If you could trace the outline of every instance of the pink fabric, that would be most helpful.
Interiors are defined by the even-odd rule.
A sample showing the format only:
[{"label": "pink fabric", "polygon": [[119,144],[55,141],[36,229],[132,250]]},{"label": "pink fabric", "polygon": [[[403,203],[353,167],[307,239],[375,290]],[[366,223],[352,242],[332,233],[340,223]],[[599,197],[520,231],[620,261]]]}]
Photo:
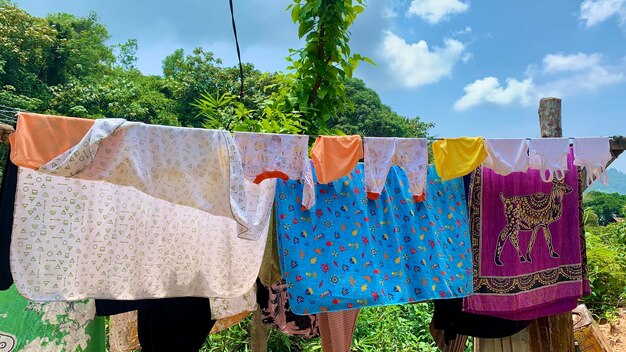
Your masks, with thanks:
[{"label": "pink fabric", "polygon": [[[579,216],[579,190],[577,169],[573,164],[573,154],[568,155],[568,170],[562,183],[555,178],[551,183],[542,182],[539,171],[533,170],[502,176],[487,168],[477,172],[472,183],[470,210],[474,272],[474,295],[464,299],[463,311],[494,316],[512,320],[525,320],[562,313],[575,308],[578,299],[582,296],[584,287]],[[533,246],[531,242],[533,231],[537,231]]]},{"label": "pink fabric", "polygon": [[354,310],[338,311],[326,313],[318,313],[319,328],[322,341],[322,352],[346,352],[350,351],[352,341],[357,318],[360,310],[356,309]]}]

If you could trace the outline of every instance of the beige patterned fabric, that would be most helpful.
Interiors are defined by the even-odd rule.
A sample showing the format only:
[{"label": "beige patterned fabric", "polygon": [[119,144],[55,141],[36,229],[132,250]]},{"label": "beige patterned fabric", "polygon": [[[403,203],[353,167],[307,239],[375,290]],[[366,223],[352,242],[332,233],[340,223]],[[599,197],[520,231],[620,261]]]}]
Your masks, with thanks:
[{"label": "beige patterned fabric", "polygon": [[211,309],[211,318],[214,320],[218,320],[230,317],[245,312],[250,312],[257,309],[256,290],[256,283],[249,291],[238,297],[229,298],[211,297],[210,301]]},{"label": "beige patterned fabric", "polygon": [[110,316],[109,325],[109,352],[131,352],[135,350],[141,350],[141,346],[139,342],[138,334],[137,315],[137,311],[132,311],[126,313],[118,314]]},{"label": "beige patterned fabric", "polygon": [[308,157],[307,157],[309,136],[235,132],[234,137],[236,145],[242,156],[244,174],[247,179],[259,182],[268,178],[274,178],[302,180],[304,184],[302,203],[306,209],[310,209],[315,203],[315,195],[312,171]]},{"label": "beige patterned fabric", "polygon": [[264,252],[275,185],[274,180],[266,180],[260,186],[246,181],[247,206],[251,213],[264,214],[258,242],[237,237],[237,224],[233,219],[213,216],[201,210],[174,204],[148,195],[134,188],[115,185],[107,182],[73,179],[43,174],[34,170],[19,168],[15,209],[15,218],[11,248],[11,267],[16,286],[23,295],[32,300],[72,300],[92,298],[125,300],[187,296],[232,298],[241,296],[251,291],[259,271]]},{"label": "beige patterned fabric", "polygon": [[234,219],[239,226],[238,232],[242,238],[258,239],[258,225],[262,227],[268,214],[248,213],[246,206],[247,199],[241,157],[229,132],[225,131],[148,125],[117,119],[101,119],[96,121],[80,143],[39,168],[40,172],[60,176],[89,180],[106,181],[119,186],[130,186],[155,198],[205,211],[210,214]]}]

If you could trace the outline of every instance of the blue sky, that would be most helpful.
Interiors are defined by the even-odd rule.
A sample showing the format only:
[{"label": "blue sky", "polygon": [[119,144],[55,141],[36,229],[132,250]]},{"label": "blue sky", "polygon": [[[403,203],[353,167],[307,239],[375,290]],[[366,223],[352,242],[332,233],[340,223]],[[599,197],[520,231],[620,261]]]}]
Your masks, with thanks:
[{"label": "blue sky", "polygon": [[[626,0],[477,1],[459,0],[370,0],[367,8],[352,28],[351,44],[354,51],[371,57],[378,66],[362,64],[355,74],[379,93],[384,103],[405,116],[420,116],[423,120],[435,122],[433,133],[439,136],[534,137],[539,135],[537,109],[539,97],[555,96],[563,99],[563,128],[565,136],[591,136],[626,135]],[[161,74],[161,60],[179,47],[189,51],[198,46],[212,51],[228,65],[235,65],[236,59],[227,1],[155,0],[150,2],[79,0],[18,0],[18,5],[35,15],[43,16],[57,11],[86,16],[93,9],[112,34],[111,43],[124,42],[131,38],[139,39],[138,66],[146,74]],[[285,10],[289,0],[234,0],[243,60],[262,70],[274,71],[284,69],[287,49],[300,46],[296,30]],[[626,156],[613,165],[626,172]]]}]

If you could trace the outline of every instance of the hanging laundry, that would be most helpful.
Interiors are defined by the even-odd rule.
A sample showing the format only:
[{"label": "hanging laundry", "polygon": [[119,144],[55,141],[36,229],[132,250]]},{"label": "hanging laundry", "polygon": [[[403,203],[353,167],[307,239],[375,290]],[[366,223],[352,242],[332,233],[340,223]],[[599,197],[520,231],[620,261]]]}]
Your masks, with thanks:
[{"label": "hanging laundry", "polygon": [[276,211],[275,207],[272,207],[272,217],[270,223],[265,250],[260,270],[258,276],[259,280],[264,287],[269,287],[279,279],[281,278],[281,273],[279,259],[277,238],[276,225]]},{"label": "hanging laundry", "polygon": [[605,171],[605,168],[612,157],[609,140],[605,137],[600,137],[596,138],[574,138],[574,154],[575,156],[574,165],[580,166],[585,168],[587,177],[586,178],[587,186],[590,186],[593,182],[594,177],[600,181],[604,185],[608,184],[608,175]]},{"label": "hanging laundry", "polygon": [[[249,218],[246,209],[246,190],[241,159],[230,133],[226,131],[158,126],[125,121],[121,119],[101,119],[95,121],[79,143],[36,169],[43,173],[86,180],[106,181],[119,186],[130,186],[155,198],[205,211],[213,215],[234,219],[238,223],[240,238],[256,239],[260,217]],[[19,114],[12,148],[22,151],[32,145],[26,143],[34,128],[44,128],[56,121],[66,121],[61,117],[31,114]],[[19,166],[29,166],[22,160],[12,160]],[[31,123],[39,119],[47,123]],[[50,133],[58,132],[51,128]]]},{"label": "hanging laundry", "polygon": [[305,208],[309,209],[315,203],[312,175],[308,153],[309,136],[234,132],[234,139],[239,151],[242,155],[244,176],[258,184],[268,178],[303,180],[305,185],[302,201]]},{"label": "hanging laundry", "polygon": [[142,352],[169,352],[173,351],[182,352],[198,352],[201,348],[215,323],[211,318],[212,313],[209,299],[190,297],[159,300],[149,308],[138,310],[138,331]]},{"label": "hanging laundry", "polygon": [[17,175],[18,167],[7,158],[2,177],[2,182],[0,190],[0,291],[7,290],[13,283],[13,278],[10,269],[10,250],[11,236],[14,219],[15,198],[17,182]]},{"label": "hanging laundry", "polygon": [[257,290],[256,282],[250,290],[239,296],[230,298],[216,297],[211,297],[210,301],[211,307],[212,319],[217,320],[224,319],[243,313],[249,313],[254,311],[258,308],[256,296]]},{"label": "hanging laundry", "polygon": [[319,326],[322,343],[322,352],[349,352],[351,348],[356,322],[360,309],[354,309],[352,310],[338,311],[318,314]]},{"label": "hanging laundry", "polygon": [[103,318],[95,318],[94,301],[58,302],[39,303],[29,301],[18,293],[14,286],[0,293],[0,351],[37,351],[96,352],[105,351],[105,330]]},{"label": "hanging laundry", "polygon": [[351,173],[363,157],[363,149],[361,137],[358,135],[351,135],[347,136],[318,136],[311,150],[311,157],[317,176],[318,183],[326,184],[337,180]]},{"label": "hanging laundry", "polygon": [[580,200],[579,177],[571,153],[568,157],[568,169],[562,182],[555,177],[551,183],[541,182],[540,171],[534,170],[502,177],[486,167],[475,171],[470,202],[470,220],[471,224],[474,271],[474,295],[464,298],[463,311],[514,320],[527,320],[566,312],[576,307],[578,298],[588,291],[584,263],[584,245],[581,241]]},{"label": "hanging laundry", "polygon": [[262,315],[262,322],[290,336],[296,336],[306,338],[310,338],[319,336],[319,332],[318,321],[316,315],[296,315],[291,311],[289,301],[287,297],[287,287],[285,279],[281,278],[268,288],[260,285],[257,293],[257,300],[261,309]]},{"label": "hanging laundry", "polygon": [[271,180],[259,185],[246,181],[247,207],[251,213],[266,214],[261,227],[258,242],[238,238],[235,220],[212,216],[201,210],[175,204],[151,197],[131,187],[124,187],[102,182],[66,178],[44,174],[20,167],[18,177],[18,193],[16,198],[15,217],[11,246],[11,266],[16,286],[23,295],[34,300],[70,300],[93,298],[125,300],[188,296],[211,297],[238,297],[251,290],[260,268],[265,245],[276,181]]},{"label": "hanging laundry", "polygon": [[33,169],[36,169],[45,164],[54,158],[72,148],[80,142],[88,131],[93,127],[95,120],[69,117],[54,116],[20,112],[16,131],[8,137],[13,147],[11,151],[11,158],[16,165]]},{"label": "hanging laundry", "polygon": [[[541,180],[545,182],[552,182],[553,176],[559,180],[563,180],[565,173],[568,169],[567,159],[569,154],[569,140],[566,138],[542,138],[540,139],[531,139],[529,142],[529,152],[530,168],[540,171]],[[546,177],[546,170],[548,174]]]},{"label": "hanging laundry", "polygon": [[443,330],[445,342],[449,343],[459,335],[469,336],[481,338],[500,338],[513,335],[530,325],[528,320],[510,320],[484,315],[468,313],[462,311],[463,299],[458,299],[434,300],[434,313],[432,319],[434,328],[438,330]]},{"label": "hanging laundry", "polygon": [[483,166],[492,169],[499,175],[506,176],[514,172],[525,172],[529,167],[528,144],[527,140],[522,138],[523,139],[485,139],[485,147],[487,152],[487,156],[483,163]]},{"label": "hanging laundry", "polygon": [[367,194],[367,198],[377,200],[384,187],[390,167],[396,165],[401,167],[407,175],[410,187],[410,191],[416,201],[422,201],[424,198],[423,194],[426,183],[426,179],[428,159],[427,142],[424,138],[419,139],[415,138],[390,138],[366,137],[364,141],[364,164]]},{"label": "hanging laundry", "polygon": [[469,174],[483,162],[487,156],[484,144],[484,139],[481,137],[473,138],[446,138],[442,140],[435,141],[432,146],[434,160],[438,173],[442,180],[448,180]]},{"label": "hanging laundry", "polygon": [[395,166],[391,168],[380,198],[375,201],[366,199],[363,165],[359,165],[349,176],[326,185],[319,184],[316,188],[317,204],[309,211],[302,211],[295,202],[303,186],[297,181],[278,182],[276,196],[277,226],[282,273],[287,283],[290,305],[295,314],[309,314],[372,306],[406,303],[438,298],[464,297],[472,292],[470,247],[466,204],[462,180],[440,181],[434,167],[429,167],[425,201],[417,204],[408,190],[409,183],[405,173]]}]

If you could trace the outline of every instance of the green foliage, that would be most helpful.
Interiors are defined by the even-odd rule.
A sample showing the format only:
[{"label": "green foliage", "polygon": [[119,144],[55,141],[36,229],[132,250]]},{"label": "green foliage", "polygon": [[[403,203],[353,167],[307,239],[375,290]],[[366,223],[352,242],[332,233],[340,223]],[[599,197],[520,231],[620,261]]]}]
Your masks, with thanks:
[{"label": "green foliage", "polygon": [[395,112],[388,106],[383,104],[375,91],[367,87],[362,80],[354,78],[348,78],[344,80],[346,88],[347,98],[350,103],[350,108],[330,121],[330,127],[336,128],[347,134],[359,134],[363,136],[380,137],[427,137],[428,130],[434,126],[432,123],[426,123],[421,121],[418,117],[412,118],[408,118],[401,116]]},{"label": "green foliage", "polygon": [[[434,352],[438,350],[430,335],[429,326],[433,311],[433,306],[429,303],[376,307],[361,309],[357,320],[352,347],[352,351],[409,351]],[[248,331],[249,317],[237,325],[217,334],[210,335],[201,351],[206,352],[229,351],[250,351]],[[310,352],[321,351],[321,342],[319,338],[306,339],[289,336],[270,328],[268,342],[268,351],[272,352],[295,351],[305,351]],[[468,345],[467,351],[471,351],[471,344]]]},{"label": "green foliage", "polygon": [[589,208],[584,211],[584,223],[585,227],[589,228],[590,227],[596,227],[600,226],[599,223],[599,219],[597,215],[594,211],[593,209]]},{"label": "green foliage", "polygon": [[588,228],[586,234],[589,277],[592,294],[584,299],[590,310],[599,318],[606,318],[619,306],[624,303],[626,296],[626,255],[626,223],[612,223],[605,227],[598,227]]},{"label": "green foliage", "polygon": [[599,224],[603,226],[615,221],[614,216],[621,217],[625,216],[624,207],[626,203],[626,195],[621,195],[617,193],[605,193],[596,191],[592,191],[585,194],[584,199],[584,205],[585,209],[592,209],[599,219]]},{"label": "green foliage", "polygon": [[298,25],[298,37],[305,40],[304,48],[296,50],[291,49],[288,60],[291,64],[288,68],[291,72],[288,76],[291,81],[289,94],[281,97],[292,105],[289,109],[300,111],[307,123],[306,131],[310,134],[326,133],[330,119],[344,112],[349,104],[343,79],[351,77],[360,61],[374,62],[358,54],[352,54],[349,44],[350,35],[349,28],[365,7],[364,0],[293,0],[294,4],[289,6],[293,22]]}]

